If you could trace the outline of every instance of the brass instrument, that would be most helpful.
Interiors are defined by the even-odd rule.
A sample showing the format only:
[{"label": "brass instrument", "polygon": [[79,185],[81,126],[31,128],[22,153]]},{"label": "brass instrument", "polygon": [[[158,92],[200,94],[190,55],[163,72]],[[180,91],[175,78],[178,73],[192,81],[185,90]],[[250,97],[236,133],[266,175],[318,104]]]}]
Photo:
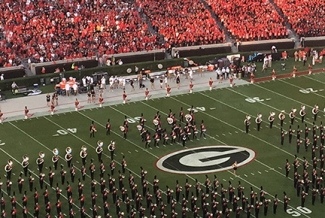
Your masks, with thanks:
[{"label": "brass instrument", "polygon": [[26,154],[25,156],[24,154],[22,164],[23,168],[26,168],[29,164],[28,160],[29,162],[29,158]]}]

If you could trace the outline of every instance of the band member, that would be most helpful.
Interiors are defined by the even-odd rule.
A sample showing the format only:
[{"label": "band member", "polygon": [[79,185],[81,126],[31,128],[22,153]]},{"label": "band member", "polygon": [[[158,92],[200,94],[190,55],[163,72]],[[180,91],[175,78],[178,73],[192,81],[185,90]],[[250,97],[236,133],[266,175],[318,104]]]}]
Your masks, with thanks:
[{"label": "band member", "polygon": [[53,187],[53,183],[55,172],[53,172],[51,167],[49,167],[49,171],[48,175],[49,181],[50,186]]},{"label": "band member", "polygon": [[43,166],[44,162],[45,153],[44,152],[40,152],[39,155],[39,156],[36,161],[36,162],[38,166],[39,172],[42,173]]},{"label": "band member", "polygon": [[24,173],[24,176],[27,176],[29,162],[27,161],[29,161],[29,157],[26,155],[23,156],[22,165]]},{"label": "band member", "polygon": [[114,152],[116,148],[115,144],[115,140],[112,140],[108,146],[108,151],[109,149],[110,153],[111,160],[114,160]]},{"label": "band member", "polygon": [[200,127],[201,129],[200,137],[202,137],[203,134],[203,137],[206,137],[205,132],[206,132],[206,128],[203,120],[202,119]]},{"label": "band member", "polygon": [[281,127],[281,144],[282,146],[284,142],[285,132]]},{"label": "band member", "polygon": [[148,94],[150,93],[149,92],[148,88],[146,88],[145,93],[145,100],[147,100],[152,96]]},{"label": "band member", "polygon": [[290,164],[288,159],[286,159],[285,169],[286,173],[286,177],[288,177],[290,169]]},{"label": "band member", "polygon": [[81,172],[83,182],[84,180],[85,182],[86,174],[86,167],[83,165],[80,170]]},{"label": "band member", "polygon": [[55,148],[54,150],[53,148],[53,152],[52,161],[54,165],[54,169],[57,170],[57,167],[59,158],[58,154],[59,156],[59,152],[57,148]]},{"label": "band member", "polygon": [[257,125],[257,131],[260,131],[260,127],[262,122],[262,114],[260,113],[258,114],[257,115],[257,116],[255,120],[255,121]]},{"label": "band member", "polygon": [[95,137],[95,132],[97,132],[96,127],[94,124],[94,122],[93,120],[90,126],[90,138],[93,137]]},{"label": "band member", "polygon": [[170,88],[169,84],[167,84],[166,93],[166,97],[170,97],[171,91],[171,86]]},{"label": "band member", "polygon": [[80,104],[77,98],[75,100],[75,111],[78,111],[80,109],[79,104]]},{"label": "band member", "polygon": [[270,112],[270,116],[268,118],[269,122],[269,126],[271,130],[272,128],[275,117],[275,113],[274,112]]},{"label": "band member", "polygon": [[315,105],[312,110],[312,112],[314,116],[314,121],[316,121],[318,112],[319,112],[319,108],[318,105]]},{"label": "band member", "polygon": [[51,102],[50,111],[51,115],[53,115],[55,111],[55,106],[54,101]]},{"label": "band member", "polygon": [[245,121],[244,119],[245,129],[246,133],[250,132],[249,131],[250,119],[252,118],[248,115],[247,114]]},{"label": "band member", "polygon": [[99,99],[99,107],[102,107],[104,99],[102,95],[103,94],[100,94]]},{"label": "band member", "polygon": [[76,175],[76,170],[72,162],[70,170],[71,182],[74,183],[75,173]]},{"label": "band member", "polygon": [[69,168],[71,168],[71,163],[73,156],[72,155],[72,151],[71,147],[67,147],[66,150],[65,159],[67,162],[68,169]]},{"label": "band member", "polygon": [[85,165],[86,165],[86,158],[88,154],[87,152],[87,148],[84,146],[81,147],[80,156],[82,160],[82,164]]},{"label": "band member", "polygon": [[190,81],[189,88],[189,93],[193,93],[193,89],[194,83],[193,85],[192,81]]},{"label": "band member", "polygon": [[279,117],[278,115],[280,122],[280,126],[283,127],[283,125],[285,118],[285,113],[284,115],[285,111],[281,111],[279,114]]},{"label": "band member", "polygon": [[145,139],[145,148],[150,148],[151,138],[149,132],[146,132]]},{"label": "band member", "polygon": [[276,78],[276,72],[273,68],[272,73],[272,80],[275,80]]},{"label": "band member", "polygon": [[130,100],[127,99],[127,95],[125,91],[123,91],[123,95],[122,96],[123,100],[123,104],[124,104]]},{"label": "band member", "polygon": [[291,128],[291,124],[289,127],[289,132],[288,130],[289,136],[289,144],[291,144],[292,140],[293,132],[295,131]]},{"label": "band member", "polygon": [[122,173],[124,174],[126,170],[127,165],[127,161],[125,160],[125,156],[123,156],[121,165],[122,167]]},{"label": "band member", "polygon": [[66,170],[65,172],[63,164],[61,164],[61,168],[60,172],[61,178],[61,184],[64,185],[65,181]]},{"label": "band member", "polygon": [[209,83],[209,90],[211,91],[213,88],[213,80],[210,76]]},{"label": "band member", "polygon": [[289,117],[291,120],[291,125],[295,124],[294,123],[295,118],[296,114],[295,116],[296,109],[294,108],[292,108],[290,114],[289,112]]},{"label": "band member", "polygon": [[11,175],[12,171],[13,162],[10,158],[5,166],[5,169],[7,176],[6,178],[9,180],[11,179]]},{"label": "band member", "polygon": [[110,135],[111,127],[110,120],[109,118],[106,124],[106,135]]},{"label": "band member", "polygon": [[98,156],[98,161],[101,162],[102,158],[102,156],[103,148],[102,148],[104,143],[102,141],[98,141],[97,143],[96,152]]},{"label": "band member", "polygon": [[302,124],[304,122],[305,114],[306,116],[305,106],[303,105],[302,104],[300,112],[301,120]]}]

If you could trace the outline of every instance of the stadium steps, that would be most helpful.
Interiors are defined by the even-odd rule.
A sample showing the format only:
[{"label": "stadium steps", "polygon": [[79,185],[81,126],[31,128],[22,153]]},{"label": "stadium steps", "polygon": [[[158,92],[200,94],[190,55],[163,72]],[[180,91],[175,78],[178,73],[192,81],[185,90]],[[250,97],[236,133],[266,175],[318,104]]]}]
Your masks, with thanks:
[{"label": "stadium steps", "polygon": [[17,59],[21,62],[21,65],[23,65],[25,72],[26,76],[33,76],[33,74],[30,69],[28,63],[29,62],[25,60],[27,59],[23,59],[18,56],[17,55]]},{"label": "stadium steps", "polygon": [[295,48],[298,48],[300,44],[300,39],[299,37],[292,27],[287,16],[286,15],[285,16],[283,12],[274,1],[275,0],[269,0],[270,4],[272,4],[277,12],[278,12],[279,15],[284,19],[286,27],[289,31],[289,38],[293,38],[295,41]]},{"label": "stadium steps", "polygon": [[224,31],[226,42],[232,42],[233,40],[233,39],[229,31],[228,30],[223,24],[219,18],[213,11],[210,6],[209,6],[205,0],[200,0],[204,5],[206,9],[210,12],[211,16],[213,17],[220,29]]}]

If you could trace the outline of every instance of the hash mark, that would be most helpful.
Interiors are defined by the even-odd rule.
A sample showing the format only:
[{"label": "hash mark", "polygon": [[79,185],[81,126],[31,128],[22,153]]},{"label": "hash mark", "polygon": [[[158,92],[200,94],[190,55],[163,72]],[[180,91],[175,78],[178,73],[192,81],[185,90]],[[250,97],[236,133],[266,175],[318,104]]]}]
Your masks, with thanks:
[{"label": "hash mark", "polygon": [[279,167],[277,168],[281,169],[283,168]]},{"label": "hash mark", "polygon": [[259,174],[262,174],[260,173],[262,172],[258,171]]},{"label": "hash mark", "polygon": [[265,170],[265,172],[268,172],[268,170]]},{"label": "hash mark", "polygon": [[131,152],[129,151],[127,152],[131,154]]},{"label": "hash mark", "polygon": [[215,135],[218,137],[219,137],[219,135]]},{"label": "hash mark", "polygon": [[230,178],[231,180],[235,180],[231,177]]},{"label": "hash mark", "polygon": [[134,150],[137,152],[138,152],[138,150]]},{"label": "hash mark", "polygon": [[224,179],[222,180],[226,182],[226,180]]},{"label": "hash mark", "polygon": [[221,135],[225,136],[227,135],[223,134]]},{"label": "hash mark", "polygon": [[252,173],[250,174],[254,176],[254,173]]},{"label": "hash mark", "polygon": [[237,133],[239,132],[235,131],[236,134],[239,134]]},{"label": "hash mark", "polygon": [[230,135],[233,135],[231,134],[233,133],[229,132]]},{"label": "hash mark", "polygon": [[245,174],[244,175],[245,177],[249,177]]}]

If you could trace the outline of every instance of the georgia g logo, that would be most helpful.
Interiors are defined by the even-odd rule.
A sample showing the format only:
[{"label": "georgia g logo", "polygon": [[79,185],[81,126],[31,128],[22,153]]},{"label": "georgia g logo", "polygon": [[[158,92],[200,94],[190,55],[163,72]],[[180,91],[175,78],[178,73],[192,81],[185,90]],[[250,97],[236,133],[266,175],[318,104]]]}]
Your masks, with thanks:
[{"label": "georgia g logo", "polygon": [[236,160],[238,167],[242,166],[252,161],[255,157],[255,151],[247,148],[235,146],[215,145],[217,146],[207,146],[188,149],[177,151],[169,154],[162,157],[156,162],[156,166],[161,170],[166,172],[182,174],[198,174],[218,172],[232,169],[232,165]]}]

